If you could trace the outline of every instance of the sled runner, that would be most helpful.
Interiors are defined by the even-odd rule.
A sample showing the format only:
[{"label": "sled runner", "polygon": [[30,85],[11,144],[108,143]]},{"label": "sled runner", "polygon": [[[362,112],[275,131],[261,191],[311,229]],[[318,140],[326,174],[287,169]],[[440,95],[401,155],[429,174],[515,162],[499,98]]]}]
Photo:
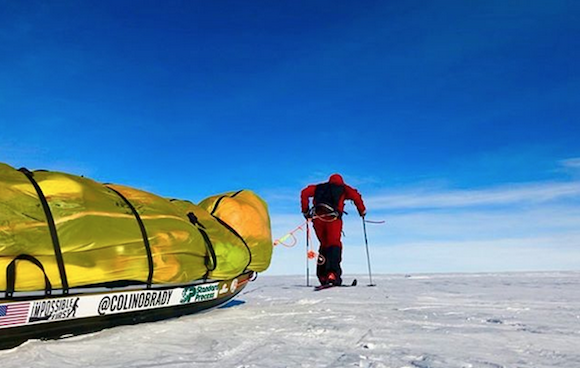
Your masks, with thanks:
[{"label": "sled runner", "polygon": [[90,291],[84,290],[72,290],[67,297],[25,298],[8,302],[0,302],[0,349],[12,348],[30,339],[56,339],[62,337],[93,332],[117,326],[157,321],[191,314],[221,305],[237,295],[247,284],[253,273],[249,272],[230,280],[209,280],[173,287],[167,285],[157,288],[125,288],[121,291],[102,288],[96,288]]}]

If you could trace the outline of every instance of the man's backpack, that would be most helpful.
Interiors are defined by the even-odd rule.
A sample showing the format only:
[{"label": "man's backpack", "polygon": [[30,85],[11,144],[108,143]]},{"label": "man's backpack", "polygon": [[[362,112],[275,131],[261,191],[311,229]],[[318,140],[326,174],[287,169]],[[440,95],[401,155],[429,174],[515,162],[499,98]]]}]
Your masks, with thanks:
[{"label": "man's backpack", "polygon": [[328,183],[323,183],[316,186],[313,202],[314,206],[314,211],[317,216],[332,217],[339,217],[342,215],[337,211],[339,201],[343,194],[345,189],[343,185]]}]

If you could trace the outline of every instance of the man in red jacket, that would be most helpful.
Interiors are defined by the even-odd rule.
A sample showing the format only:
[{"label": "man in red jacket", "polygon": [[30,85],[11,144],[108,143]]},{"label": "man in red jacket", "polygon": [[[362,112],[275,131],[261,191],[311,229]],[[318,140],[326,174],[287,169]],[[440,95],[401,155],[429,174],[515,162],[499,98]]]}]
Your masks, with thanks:
[{"label": "man in red jacket", "polygon": [[[307,218],[313,218],[313,226],[320,243],[317,276],[322,285],[330,284],[337,285],[342,285],[341,273],[342,247],[341,237],[342,229],[342,216],[344,212],[344,200],[353,200],[361,218],[365,216],[366,210],[361,196],[357,190],[345,184],[343,178],[338,174],[332,174],[328,182],[315,185],[310,185],[301,191],[301,207],[303,215]],[[312,209],[309,205],[311,196],[313,198]]]}]

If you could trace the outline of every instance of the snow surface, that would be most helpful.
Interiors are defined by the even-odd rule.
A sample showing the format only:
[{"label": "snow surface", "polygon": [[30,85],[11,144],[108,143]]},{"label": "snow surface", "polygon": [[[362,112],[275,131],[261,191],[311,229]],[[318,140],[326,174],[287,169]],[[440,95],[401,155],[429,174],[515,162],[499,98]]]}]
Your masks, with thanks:
[{"label": "snow surface", "polygon": [[12,350],[0,352],[1,367],[234,367],[351,367],[444,368],[557,367],[580,368],[580,272],[544,273],[425,275],[404,275],[374,276],[376,287],[367,287],[368,277],[358,276],[359,285],[355,287],[330,289],[317,292],[305,286],[305,278],[296,276],[264,276],[249,285],[238,297],[223,308],[167,321],[115,328],[92,334],[53,341],[32,341]]}]

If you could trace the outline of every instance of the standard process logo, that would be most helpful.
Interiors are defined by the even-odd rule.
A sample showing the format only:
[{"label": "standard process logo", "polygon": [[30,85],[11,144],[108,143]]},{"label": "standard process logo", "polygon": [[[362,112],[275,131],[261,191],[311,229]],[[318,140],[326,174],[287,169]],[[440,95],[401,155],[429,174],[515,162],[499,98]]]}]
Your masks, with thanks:
[{"label": "standard process logo", "polygon": [[182,298],[180,303],[183,304],[194,302],[199,302],[211,300],[217,298],[218,294],[218,283],[214,283],[214,284],[194,286],[188,287],[183,290],[182,294]]}]

